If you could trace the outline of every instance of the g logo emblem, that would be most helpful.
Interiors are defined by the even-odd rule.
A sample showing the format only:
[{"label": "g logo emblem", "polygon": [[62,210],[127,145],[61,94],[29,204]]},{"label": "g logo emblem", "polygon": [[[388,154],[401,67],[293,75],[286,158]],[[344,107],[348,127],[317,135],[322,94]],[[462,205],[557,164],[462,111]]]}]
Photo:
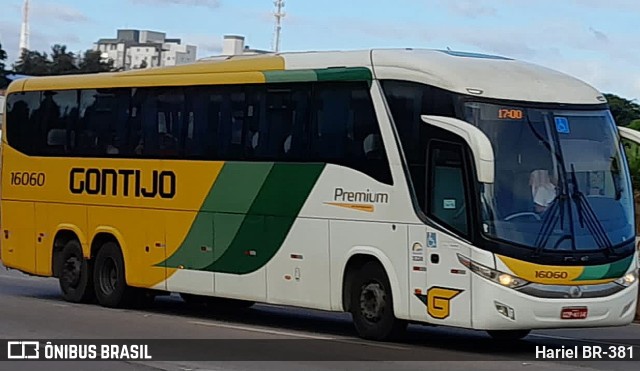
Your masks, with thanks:
[{"label": "g logo emblem", "polygon": [[454,289],[438,287],[431,287],[427,293],[427,311],[430,316],[437,319],[446,319],[450,314],[450,303],[453,298],[460,294],[463,290]]}]

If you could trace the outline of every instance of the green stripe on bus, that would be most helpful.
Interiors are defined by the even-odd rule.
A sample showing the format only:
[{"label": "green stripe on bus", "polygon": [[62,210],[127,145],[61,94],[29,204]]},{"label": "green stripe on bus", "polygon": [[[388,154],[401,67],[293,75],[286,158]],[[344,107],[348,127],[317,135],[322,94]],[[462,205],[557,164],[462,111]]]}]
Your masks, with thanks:
[{"label": "green stripe on bus", "polygon": [[246,214],[215,213],[213,225],[214,227],[213,237],[214,241],[214,247],[212,260],[208,261],[206,265],[201,269],[207,269],[207,267],[224,255],[238,234],[246,218]]},{"label": "green stripe on bus", "polygon": [[618,278],[624,275],[633,261],[633,255],[628,257],[612,263],[608,264],[601,265],[595,266],[590,266],[584,267],[584,270],[580,276],[575,281],[595,280],[615,278]]},{"label": "green stripe on bus", "polygon": [[372,80],[372,74],[370,69],[363,67],[357,67],[345,68],[341,67],[339,68],[335,68],[319,69],[315,70],[318,77],[318,81],[368,81]]},{"label": "green stripe on bus", "polygon": [[210,264],[212,260],[210,251],[203,251],[202,247],[212,248],[213,229],[212,214],[208,213],[198,213],[187,235],[178,250],[163,263],[158,264],[158,266],[165,266],[175,268],[182,266],[186,269],[201,270]]},{"label": "green stripe on bus", "polygon": [[603,264],[605,265],[590,266],[584,267],[582,272],[580,276],[575,279],[576,281],[593,280],[598,280],[603,278],[606,274],[609,269],[610,264]]},{"label": "green stripe on bus", "polygon": [[245,274],[253,272],[261,268],[275,255],[282,245],[300,211],[317,181],[324,168],[325,164],[275,164],[242,224],[234,239],[224,254],[212,264],[205,269],[209,271],[239,274]]},{"label": "green stripe on bus", "polygon": [[223,167],[209,194],[205,200],[200,211],[209,212],[235,213],[244,214],[248,211],[259,192],[265,180],[273,167],[273,163],[250,163],[226,162]]},{"label": "green stripe on bus", "polygon": [[309,164],[281,163],[274,165],[271,171],[254,202],[249,210],[249,214],[256,215],[268,215],[292,217],[297,217],[299,212],[324,168],[326,164]]},{"label": "green stripe on bus", "polygon": [[[244,216],[248,211],[261,188],[274,163],[236,163],[228,162],[225,163],[205,200],[188,233],[178,249],[165,262],[167,267],[177,267],[182,266],[187,269],[203,269],[210,265],[217,258],[222,256],[240,228]],[[213,248],[213,255],[208,251],[203,252],[202,247]],[[214,239],[214,228],[216,232]]]},{"label": "green stripe on bus", "polygon": [[291,70],[289,71],[267,71],[263,72],[265,76],[267,83],[298,82],[317,81],[317,73],[313,70]]},{"label": "green stripe on bus", "polygon": [[274,71],[267,71],[263,72],[267,83],[296,82],[323,81],[371,81],[373,77],[370,69],[363,67],[337,67],[332,68],[309,70],[296,70]]},{"label": "green stripe on bus", "polygon": [[634,256],[632,255],[626,258],[610,264],[610,267],[604,278],[618,278],[623,276],[628,270],[633,261]]}]

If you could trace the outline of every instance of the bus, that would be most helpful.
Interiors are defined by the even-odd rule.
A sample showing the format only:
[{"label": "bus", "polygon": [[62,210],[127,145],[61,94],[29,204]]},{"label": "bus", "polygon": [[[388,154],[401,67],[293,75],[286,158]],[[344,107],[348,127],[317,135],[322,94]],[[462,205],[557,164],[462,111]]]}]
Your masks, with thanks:
[{"label": "bus", "polygon": [[[2,123],[2,119],[4,114],[5,98],[3,95],[0,95],[0,123]],[[0,139],[2,132],[0,128],[0,130]]]},{"label": "bus", "polygon": [[33,275],[58,278],[63,298],[71,302],[95,302],[110,308],[149,302],[156,294],[179,293],[188,301],[235,307],[261,303],[350,313],[357,333],[365,339],[384,340],[400,337],[409,322],[486,331],[498,339],[520,339],[533,329],[620,326],[633,322],[638,296],[638,257],[635,244],[634,208],[630,176],[618,130],[603,94],[580,80],[546,68],[504,57],[444,50],[376,49],[351,51],[303,52],[232,57],[187,65],[92,75],[26,78],[9,85],[2,143],[1,256],[4,266]]}]

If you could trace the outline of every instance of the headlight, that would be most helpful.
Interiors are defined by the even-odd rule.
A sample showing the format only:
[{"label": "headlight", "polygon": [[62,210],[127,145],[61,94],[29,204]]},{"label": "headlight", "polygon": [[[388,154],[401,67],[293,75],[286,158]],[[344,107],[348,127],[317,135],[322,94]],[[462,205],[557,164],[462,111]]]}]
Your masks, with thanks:
[{"label": "headlight", "polygon": [[638,276],[637,270],[635,270],[618,279],[614,282],[622,286],[627,287],[631,285],[637,280]]},{"label": "headlight", "polygon": [[509,288],[518,288],[528,284],[530,282],[515,276],[495,270],[475,262],[463,256],[458,254],[458,258],[461,263],[473,272],[487,279]]}]

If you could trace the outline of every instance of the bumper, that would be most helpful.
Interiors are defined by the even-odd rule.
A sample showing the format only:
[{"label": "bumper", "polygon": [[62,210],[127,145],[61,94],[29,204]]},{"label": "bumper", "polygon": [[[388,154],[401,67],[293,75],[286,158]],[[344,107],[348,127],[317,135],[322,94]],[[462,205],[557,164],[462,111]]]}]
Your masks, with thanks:
[{"label": "bumper", "polygon": [[[485,330],[533,329],[623,326],[632,322],[635,318],[638,295],[638,280],[631,286],[613,295],[600,298],[578,299],[549,299],[529,296],[508,288],[502,287],[478,276],[473,276],[472,313],[472,325],[474,329]],[[561,312],[564,307],[586,307],[588,311],[587,317],[583,319],[561,319]],[[513,310],[513,319],[501,314],[496,308],[496,302]]]}]

